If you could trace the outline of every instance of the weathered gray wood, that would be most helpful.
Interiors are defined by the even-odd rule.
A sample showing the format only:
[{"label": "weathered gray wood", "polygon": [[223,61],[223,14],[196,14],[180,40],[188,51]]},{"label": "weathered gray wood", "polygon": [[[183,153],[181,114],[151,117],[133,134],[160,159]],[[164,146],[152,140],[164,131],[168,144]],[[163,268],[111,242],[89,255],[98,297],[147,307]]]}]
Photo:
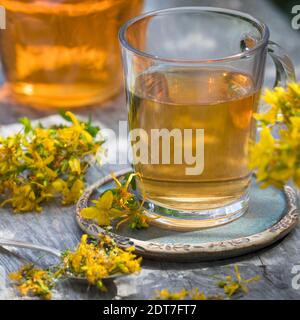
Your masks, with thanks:
[{"label": "weathered gray wood", "polygon": [[[117,280],[115,284],[110,284],[108,294],[100,293],[95,289],[69,281],[59,286],[54,294],[54,298],[59,299],[147,299],[154,296],[155,290],[165,288],[174,289],[199,287],[208,293],[215,293],[215,275],[226,275],[232,273],[232,264],[239,263],[242,274],[247,278],[256,275],[261,275],[261,282],[251,285],[252,289],[246,298],[253,299],[300,299],[300,290],[293,289],[291,283],[294,276],[291,271],[295,264],[300,264],[300,226],[293,232],[279,243],[254,255],[250,255],[234,259],[209,263],[185,264],[145,261],[142,273],[138,276]],[[61,249],[72,248],[77,244],[81,234],[74,217],[74,207],[61,207],[51,204],[45,208],[44,213],[39,214],[14,215],[0,208],[0,236],[7,237],[14,236],[19,239],[43,244]],[[285,16],[268,1],[254,0],[232,0],[228,1],[214,0],[147,0],[147,9],[170,7],[176,5],[190,5],[194,4],[225,7],[248,12],[264,21],[270,26],[272,38],[283,46],[294,61],[298,76],[300,73],[300,51],[299,32],[292,30],[290,21],[292,16]],[[123,94],[99,106],[76,110],[81,115],[92,114],[94,118],[112,128],[117,128],[118,120],[126,120],[126,109]],[[33,110],[7,102],[1,95],[0,110],[0,124],[14,123],[18,118],[25,115],[34,118],[39,118],[56,112],[52,110]],[[16,270],[23,262],[15,256],[0,250],[0,299],[12,299],[16,298],[15,292],[6,280],[7,273]],[[273,84],[274,69],[270,62],[266,74],[266,85]],[[36,254],[25,250],[18,251],[27,259],[37,261]],[[47,265],[52,262],[48,257],[43,257],[38,262],[42,265]]]}]

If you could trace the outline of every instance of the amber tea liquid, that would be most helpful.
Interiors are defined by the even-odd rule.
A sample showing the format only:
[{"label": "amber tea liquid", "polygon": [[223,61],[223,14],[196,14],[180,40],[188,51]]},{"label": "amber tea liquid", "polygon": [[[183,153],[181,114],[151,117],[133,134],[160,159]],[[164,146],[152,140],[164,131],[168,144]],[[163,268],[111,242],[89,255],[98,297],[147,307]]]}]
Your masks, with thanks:
[{"label": "amber tea liquid", "polygon": [[0,0],[0,5],[5,6],[7,18],[6,29],[1,31],[0,42],[1,57],[7,84],[11,92],[18,102],[40,107],[60,107],[67,108],[87,105],[102,101],[119,91],[122,79],[119,47],[117,34],[121,25],[130,18],[141,12],[143,0]]},{"label": "amber tea liquid", "polygon": [[[257,109],[259,93],[254,90],[254,85],[251,77],[246,74],[227,69],[192,69],[169,69],[149,71],[137,77],[134,88],[128,92],[130,129],[143,128],[151,138],[151,129],[170,129],[179,128],[183,133],[183,129],[204,129],[204,169],[201,175],[186,175],[187,163],[177,164],[137,164],[134,169],[143,175],[143,187],[147,200],[166,208],[186,210],[198,210],[222,207],[241,198],[249,186],[250,180],[250,172],[248,166],[248,154],[249,140],[255,136],[255,128],[252,116]],[[171,140],[171,153],[179,147],[176,142]],[[195,138],[185,142],[195,147]],[[150,142],[148,146],[150,152]]]}]

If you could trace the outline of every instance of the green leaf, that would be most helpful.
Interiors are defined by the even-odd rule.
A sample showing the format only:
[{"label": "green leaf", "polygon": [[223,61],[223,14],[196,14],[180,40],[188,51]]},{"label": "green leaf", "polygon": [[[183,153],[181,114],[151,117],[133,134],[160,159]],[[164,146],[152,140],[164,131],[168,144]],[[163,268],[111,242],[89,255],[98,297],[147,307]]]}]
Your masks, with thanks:
[{"label": "green leaf", "polygon": [[87,123],[85,123],[86,127],[85,129],[91,136],[95,138],[100,130],[100,128],[96,126],[92,125],[92,119],[91,115],[89,115],[89,119]]},{"label": "green leaf", "polygon": [[59,113],[61,117],[65,120],[69,122],[72,122],[71,118],[67,115],[66,114],[67,111],[63,110],[60,110]]},{"label": "green leaf", "polygon": [[22,117],[24,118],[20,118],[19,121],[24,127],[25,134],[26,133],[28,133],[32,131],[33,130],[31,122],[27,117]]}]

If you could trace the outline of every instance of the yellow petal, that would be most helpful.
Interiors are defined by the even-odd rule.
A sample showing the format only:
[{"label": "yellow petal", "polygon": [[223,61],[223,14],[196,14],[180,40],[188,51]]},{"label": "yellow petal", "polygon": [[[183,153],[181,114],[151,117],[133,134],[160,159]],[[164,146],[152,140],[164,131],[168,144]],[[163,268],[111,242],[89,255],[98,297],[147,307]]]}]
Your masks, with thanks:
[{"label": "yellow petal", "polygon": [[52,186],[55,190],[57,192],[63,192],[66,188],[67,190],[67,185],[65,181],[61,179],[56,179],[53,183],[52,181]]},{"label": "yellow petal", "polygon": [[81,164],[79,160],[80,159],[72,159],[70,160],[69,161],[69,165],[72,172],[79,174],[81,173]]},{"label": "yellow petal", "polygon": [[100,227],[101,226],[106,226],[110,225],[110,220],[108,214],[106,214],[103,210],[97,217],[97,221]]},{"label": "yellow petal", "polygon": [[68,111],[67,113],[66,111],[66,116],[68,116],[71,120],[75,126],[80,126],[79,122],[77,118],[72,112]]},{"label": "yellow petal", "polygon": [[95,207],[88,207],[90,208],[85,208],[81,210],[81,216],[86,219],[96,219],[101,212],[99,212],[99,209]]},{"label": "yellow petal", "polygon": [[70,190],[64,196],[64,204],[70,204],[75,202],[78,200],[82,193],[84,188],[84,182],[79,179],[77,179],[73,184]]},{"label": "yellow petal", "polygon": [[111,209],[113,201],[113,194],[110,190],[106,192],[105,192],[97,202],[96,205],[99,208],[108,210]]},{"label": "yellow petal", "polygon": [[88,143],[92,143],[93,139],[93,137],[86,131],[82,131],[82,134]]},{"label": "yellow petal", "polygon": [[109,210],[109,213],[112,218],[126,217],[127,215],[126,213],[120,210],[113,208]]}]

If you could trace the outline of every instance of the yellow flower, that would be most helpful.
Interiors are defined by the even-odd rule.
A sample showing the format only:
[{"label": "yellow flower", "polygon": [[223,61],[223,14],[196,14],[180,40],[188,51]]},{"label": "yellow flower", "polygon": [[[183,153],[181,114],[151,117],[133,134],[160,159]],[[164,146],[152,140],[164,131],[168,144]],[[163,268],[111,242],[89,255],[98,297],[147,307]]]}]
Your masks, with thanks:
[{"label": "yellow flower", "polygon": [[19,186],[14,185],[13,187],[12,194],[11,198],[8,199],[3,202],[2,202],[1,206],[3,206],[7,204],[11,204],[14,209],[15,212],[22,212],[35,211],[40,212],[41,208],[37,202],[37,200],[33,188],[32,190],[32,186],[28,184],[29,185]]},{"label": "yellow flower", "polygon": [[73,113],[69,112],[66,112],[66,116],[70,118],[73,123],[73,127],[72,128],[75,134],[82,135],[82,136],[88,143],[92,143],[93,139],[93,138],[85,129],[85,125],[82,123],[80,123]]},{"label": "yellow flower", "polygon": [[56,143],[51,136],[49,129],[39,128],[35,128],[34,130],[36,137],[36,143],[38,144],[42,143],[44,148],[50,153],[55,152],[56,147]]},{"label": "yellow flower", "polygon": [[269,104],[273,109],[278,109],[278,105],[283,96],[284,96],[285,92],[284,88],[278,87],[272,91],[268,89],[265,92],[264,98],[265,102]]},{"label": "yellow flower", "polygon": [[166,289],[162,289],[161,291],[157,291],[157,295],[156,299],[167,300],[181,300],[185,299],[188,295],[189,294],[187,290],[186,289],[182,289],[178,292],[170,292],[170,291]]},{"label": "yellow flower", "polygon": [[30,167],[38,170],[37,176],[44,177],[45,175],[50,177],[52,178],[56,178],[57,176],[56,172],[49,168],[49,164],[54,160],[54,156],[52,155],[44,159],[42,159],[38,152],[32,150],[32,159],[28,157],[25,156],[23,157],[24,159]]},{"label": "yellow flower", "polygon": [[232,297],[232,296],[240,291],[245,292],[243,293],[247,294],[249,290],[247,286],[250,282],[259,281],[261,277],[255,277],[246,280],[242,279],[239,269],[237,265],[234,266],[235,275],[235,279],[234,279],[230,276],[226,276],[224,281],[219,281],[218,286],[221,288],[223,288],[224,292],[228,297]]},{"label": "yellow flower", "polygon": [[77,179],[72,185],[70,189],[66,192],[66,190],[63,194],[63,204],[67,205],[68,204],[72,204],[76,202],[79,199],[83,192],[84,188],[84,183],[81,179]]},{"label": "yellow flower", "polygon": [[47,271],[39,269],[35,269],[33,265],[29,264],[24,266],[17,272],[11,273],[9,276],[12,281],[16,282],[16,287],[22,296],[25,296],[31,294],[35,296],[38,296],[46,300],[51,300],[51,290],[54,285],[54,280],[50,273]]},{"label": "yellow flower", "polygon": [[81,212],[82,217],[88,219],[97,220],[100,226],[110,226],[113,220],[118,219],[120,220],[116,225],[117,230],[124,222],[129,222],[129,227],[133,229],[140,229],[149,227],[150,218],[145,215],[143,208],[143,202],[140,202],[129,190],[130,185],[133,184],[133,178],[138,177],[142,177],[137,173],[132,173],[124,178],[122,182],[118,179],[112,173],[112,177],[115,181],[116,187],[107,191],[101,195],[99,199],[92,202],[97,206],[83,209]]},{"label": "yellow flower", "polygon": [[[298,171],[300,167],[300,83],[290,83],[287,89],[277,88],[272,91],[268,90],[265,95],[265,101],[271,106],[270,110],[265,113],[260,114],[255,117],[261,121],[262,129],[260,135],[260,140],[250,148],[250,168],[256,170],[257,178],[261,183],[262,187],[273,185],[280,188],[289,181],[292,180],[300,187],[299,176]],[[275,132],[277,136],[275,139]]]},{"label": "yellow flower", "polygon": [[104,289],[101,280],[109,275],[117,272],[128,273],[134,273],[140,271],[141,258],[137,258],[133,253],[131,248],[129,251],[118,248],[112,240],[112,239],[106,236],[102,236],[100,241],[97,243],[88,243],[87,239],[87,235],[83,235],[80,243],[75,252],[68,252],[63,259],[63,263],[65,270],[75,274],[86,277],[88,281],[92,284],[99,286],[100,289]]},{"label": "yellow flower", "polygon": [[79,160],[79,159],[74,158],[74,159],[69,160],[69,165],[71,169],[71,172],[78,174],[81,174],[81,164]]},{"label": "yellow flower", "polygon": [[12,280],[17,282],[21,281],[22,277],[22,274],[19,272],[13,272],[9,274],[9,278]]},{"label": "yellow flower", "polygon": [[71,126],[53,126],[49,128],[43,128],[39,125],[35,127],[32,126],[29,119],[23,118],[21,121],[24,127],[24,131],[6,138],[0,136],[0,195],[6,199],[1,205],[8,204],[13,208],[15,212],[40,211],[42,203],[55,197],[61,197],[61,204],[71,204],[77,201],[81,195],[84,189],[84,176],[90,166],[91,160],[96,158],[97,154],[100,149],[103,142],[100,136],[96,139],[96,134],[100,128],[93,127],[90,122],[86,123],[78,121],[74,114],[68,112],[66,118],[71,122]]},{"label": "yellow flower", "polygon": [[109,236],[99,235],[100,241],[89,241],[87,235],[83,235],[79,244],[74,252],[67,251],[61,255],[61,263],[54,268],[55,272],[51,272],[46,270],[35,269],[33,265],[28,265],[24,266],[17,272],[10,274],[10,279],[17,283],[17,288],[21,295],[33,295],[42,297],[44,299],[51,299],[51,291],[54,287],[60,277],[66,274],[83,277],[91,284],[96,286],[103,291],[106,289],[102,282],[102,279],[115,273],[134,273],[140,271],[141,258],[137,258],[133,251],[133,247],[126,250],[117,247],[115,243]]},{"label": "yellow flower", "polygon": [[193,290],[192,290],[190,294],[191,296],[191,300],[208,300],[207,296],[197,288]]},{"label": "yellow flower", "polygon": [[102,226],[106,226],[110,225],[112,219],[117,216],[121,216],[122,214],[121,212],[113,208],[112,207],[113,201],[114,199],[113,194],[110,190],[106,192],[97,200],[92,201],[94,202],[96,206],[95,207],[91,207],[85,208],[81,211],[81,216],[86,219],[96,220],[99,225]]},{"label": "yellow flower", "polygon": [[62,193],[64,194],[68,192],[68,187],[67,183],[63,180],[59,178],[55,180],[54,180],[51,185],[51,186],[53,189],[52,193],[53,192]]}]

